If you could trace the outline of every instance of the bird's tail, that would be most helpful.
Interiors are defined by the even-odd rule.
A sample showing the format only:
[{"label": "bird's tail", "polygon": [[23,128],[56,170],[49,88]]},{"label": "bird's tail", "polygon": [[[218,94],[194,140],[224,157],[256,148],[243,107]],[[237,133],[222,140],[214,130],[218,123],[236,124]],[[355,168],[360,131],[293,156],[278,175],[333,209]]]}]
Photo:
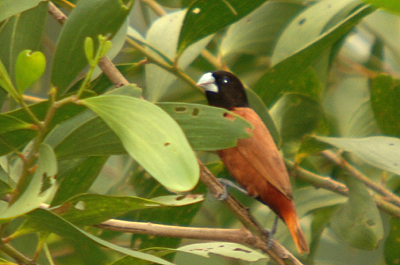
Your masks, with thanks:
[{"label": "bird's tail", "polygon": [[293,210],[287,211],[281,211],[281,216],[288,228],[294,241],[297,248],[300,254],[303,254],[304,252],[309,253],[309,248],[307,243],[303,232],[300,226],[298,217],[297,216],[296,212],[293,206]]}]

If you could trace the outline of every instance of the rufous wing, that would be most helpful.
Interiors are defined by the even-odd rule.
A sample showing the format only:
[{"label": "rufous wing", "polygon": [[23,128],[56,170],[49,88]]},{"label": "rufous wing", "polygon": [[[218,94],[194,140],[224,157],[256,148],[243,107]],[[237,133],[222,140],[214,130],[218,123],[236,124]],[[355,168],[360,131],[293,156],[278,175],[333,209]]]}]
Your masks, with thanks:
[{"label": "rufous wing", "polygon": [[271,135],[259,116],[250,108],[235,108],[232,112],[242,117],[251,123],[254,127],[253,133],[252,137],[238,140],[237,149],[248,162],[252,164],[256,171],[272,185],[288,198],[292,200],[293,197],[289,177],[285,165],[281,156]]}]

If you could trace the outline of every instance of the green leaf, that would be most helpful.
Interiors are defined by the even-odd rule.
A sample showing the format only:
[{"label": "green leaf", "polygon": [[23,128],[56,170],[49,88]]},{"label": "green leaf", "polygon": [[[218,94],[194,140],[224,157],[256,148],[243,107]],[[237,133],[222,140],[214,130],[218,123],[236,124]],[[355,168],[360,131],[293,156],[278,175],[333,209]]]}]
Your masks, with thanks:
[{"label": "green leaf", "polygon": [[0,22],[14,15],[28,10],[29,9],[33,8],[42,2],[47,2],[47,0],[2,0],[0,4],[1,9],[0,16]]},{"label": "green leaf", "polygon": [[371,103],[375,118],[379,126],[384,133],[389,135],[394,136],[400,137],[400,108],[399,110],[400,102],[400,81],[388,75],[382,74],[377,76],[372,80],[370,92],[371,98]]},{"label": "green leaf", "polygon": [[[159,106],[176,120],[183,130],[188,138],[193,149],[198,150],[219,150],[233,147],[237,145],[237,140],[250,137],[253,126],[248,122],[239,116],[229,112],[224,109],[204,105],[185,103],[158,103],[157,105]],[[228,113],[234,117],[234,120],[224,116]]]},{"label": "green leaf", "polygon": [[95,42],[94,49],[96,50],[98,46],[98,35],[109,36],[113,36],[118,30],[124,22],[132,7],[133,1],[129,1],[126,5],[123,1],[107,0],[83,0],[78,3],[76,7],[71,13],[68,20],[63,27],[56,47],[51,73],[51,82],[58,87],[59,95],[62,95],[67,87],[77,75],[87,64],[84,48],[84,42],[87,37],[91,37]]},{"label": "green leaf", "polygon": [[9,132],[11,132],[24,129],[28,129],[32,130],[33,129],[33,125],[20,120],[11,116],[3,114],[0,114],[0,125],[1,123],[0,131],[0,135]]},{"label": "green leaf", "polygon": [[[177,52],[178,39],[182,24],[185,14],[185,10],[174,12],[161,17],[154,22],[146,35],[146,49],[160,59],[165,61],[171,65],[176,60]],[[177,86],[173,84],[178,80],[177,76],[153,64],[146,64],[146,97],[149,101],[156,102],[161,100],[172,92],[177,93]],[[184,70],[197,58],[200,53],[204,49],[211,39],[211,37],[208,37],[192,45],[177,59],[177,65],[180,69]]]},{"label": "green leaf", "polygon": [[16,62],[15,71],[15,77],[18,89],[21,94],[29,87],[38,79],[42,76],[46,67],[46,59],[43,53],[39,52],[33,52],[30,50],[23,50],[19,55]]},{"label": "green leaf", "polygon": [[53,233],[70,240],[79,242],[86,245],[91,245],[96,244],[123,254],[127,255],[159,264],[171,265],[173,264],[155,256],[115,245],[92,235],[80,229],[64,219],[49,211],[41,209],[38,209],[28,214],[28,220],[20,230],[21,235],[24,231],[23,230],[30,232],[35,231],[41,231]]},{"label": "green leaf", "polygon": [[57,161],[54,153],[51,147],[42,143],[39,148],[38,157],[38,166],[28,186],[25,190],[13,204],[0,213],[0,220],[5,220],[19,216],[29,212],[37,208],[38,207],[53,195],[54,191],[57,186],[55,180],[55,176],[57,173]]},{"label": "green leaf", "polygon": [[391,229],[388,237],[385,242],[384,250],[385,254],[385,258],[386,264],[390,265],[394,265],[398,264],[400,255],[400,239],[399,241],[400,235],[400,219],[396,218],[391,218]]},{"label": "green leaf", "polygon": [[102,156],[100,157],[89,157],[83,162],[68,173],[68,175],[63,178],[59,187],[52,201],[51,206],[59,205],[74,196],[81,193],[87,192],[93,183],[96,179],[107,160],[109,158]]},{"label": "green leaf", "polygon": [[[24,5],[28,5],[33,9],[25,10],[23,13],[17,14],[3,23],[0,29],[0,57],[9,73],[14,82],[15,67],[17,58],[20,53],[25,50],[31,50],[35,51],[40,49],[42,40],[42,36],[47,16],[48,7],[49,5],[47,0],[38,5],[39,1],[30,1],[17,0],[12,1],[14,6],[20,8],[18,2],[26,2],[20,4]],[[9,0],[2,0],[0,4],[0,10],[3,11],[3,3]],[[32,8],[31,4],[36,2],[35,8]]]},{"label": "green leaf", "polygon": [[316,189],[310,186],[299,189],[294,192],[294,196],[298,215],[300,218],[308,213],[321,208],[329,207],[337,205],[341,205],[347,201],[346,197],[325,189]]},{"label": "green leaf", "polygon": [[375,6],[376,7],[385,9],[387,11],[394,13],[398,15],[400,14],[400,5],[399,1],[395,0],[363,0],[364,2],[369,3]]},{"label": "green leaf", "polygon": [[309,6],[302,12],[298,14],[284,30],[277,43],[270,64],[275,65],[283,60],[296,53],[300,49],[307,45],[314,42],[320,35],[320,34],[329,29],[332,25],[332,20],[342,13],[348,14],[352,10],[360,4],[359,1],[353,0],[324,0],[326,1],[321,1]]},{"label": "green leaf", "polygon": [[345,151],[350,152],[366,163],[381,169],[400,175],[400,139],[391,137],[375,136],[377,137],[369,137],[357,139],[347,138],[314,137],[319,141],[327,143]]},{"label": "green leaf", "polygon": [[10,185],[2,180],[0,180],[0,196],[3,196],[9,193],[11,193],[15,191]]},{"label": "green leaf", "polygon": [[383,237],[383,228],[380,214],[375,202],[369,193],[364,184],[355,179],[350,176],[346,176],[346,183],[349,189],[349,197],[348,202],[341,207],[341,209],[333,215],[330,224],[332,229],[340,238],[354,247],[367,250],[373,250],[377,248],[379,242]]},{"label": "green leaf", "polygon": [[[3,155],[15,150],[33,139],[37,135],[37,131],[23,129],[21,130],[11,131],[4,133],[0,139],[0,155]],[[75,104],[66,104],[58,110],[55,114],[49,127],[50,130],[57,124],[78,114],[87,109],[83,106],[79,106]],[[29,107],[32,112],[37,116],[39,120],[43,120],[46,116],[49,105],[47,100],[39,103],[30,105]],[[21,108],[14,111],[8,112],[4,114],[15,118],[24,122],[31,123],[32,121],[28,114]]]},{"label": "green leaf", "polygon": [[222,40],[219,50],[221,55],[225,61],[230,57],[240,53],[260,55],[271,55],[272,53],[278,38],[280,36],[285,25],[292,20],[296,13],[297,13],[304,7],[301,3],[285,1],[283,2],[275,1],[268,1],[253,12],[247,16],[230,26]]},{"label": "green leaf", "polygon": [[191,44],[224,28],[230,24],[240,19],[261,5],[266,0],[259,0],[247,1],[235,0],[211,1],[197,0],[190,5],[185,17],[179,38],[178,47],[178,54],[181,54],[185,48],[186,48]]},{"label": "green leaf", "polygon": [[71,159],[94,156],[105,156],[119,154],[126,154],[126,152],[122,145],[121,141],[117,135],[111,130],[103,120],[92,112],[85,111],[55,128],[47,137],[45,141],[53,146],[59,160]]},{"label": "green leaf", "polygon": [[270,113],[273,118],[283,140],[287,141],[299,139],[305,135],[314,131],[317,127],[323,116],[323,111],[319,103],[309,97],[299,94],[291,93],[285,95],[271,108]]},{"label": "green leaf", "polygon": [[251,262],[255,262],[259,260],[263,260],[268,261],[269,257],[266,255],[249,248],[243,245],[235,243],[225,242],[210,242],[204,243],[191,244],[178,248],[177,251],[182,252],[188,253],[205,257],[209,258],[209,254],[214,254],[235,259],[240,260]]},{"label": "green leaf", "polygon": [[[159,247],[155,247],[147,249],[147,251],[154,251],[158,252],[158,255],[165,255],[172,252],[180,252],[203,257],[210,258],[210,254],[212,254],[243,261],[251,262],[255,262],[260,260],[269,261],[269,257],[265,254],[259,252],[240,244],[227,242],[209,242],[205,243],[189,244],[176,249]],[[120,263],[116,263],[116,264],[120,265]]]},{"label": "green leaf", "polygon": [[[374,9],[367,6],[362,6],[356,10],[344,20],[332,28],[321,35],[312,42],[304,47],[294,54],[274,66],[262,76],[253,88],[254,91],[263,99],[267,106],[276,101],[282,92],[293,90],[293,84],[302,80],[302,75],[309,71],[311,71],[309,67],[315,59],[319,57],[325,50],[349,32],[363,18],[372,12]],[[315,87],[317,79],[308,77],[304,82],[311,82]],[[315,73],[309,72],[307,76],[315,75]]]},{"label": "green leaf", "polygon": [[16,90],[13,85],[10,77],[2,62],[0,61],[0,87],[2,87],[7,93],[12,95],[14,98],[18,98],[18,96]]},{"label": "green leaf", "polygon": [[250,106],[251,106],[260,117],[268,129],[270,133],[273,138],[275,143],[278,147],[279,148],[281,144],[282,140],[279,133],[274,121],[271,116],[267,108],[262,100],[254,91],[250,89],[246,89],[246,94],[248,98]]},{"label": "green leaf", "polygon": [[121,197],[92,194],[83,194],[72,198],[58,208],[52,210],[59,214],[68,221],[80,226],[98,224],[109,219],[118,217],[125,213],[140,209],[145,209],[164,206],[182,206],[200,202],[204,199],[204,195],[187,195],[189,196],[172,195],[163,197],[155,198],[151,200],[138,197],[131,197],[125,196]]},{"label": "green leaf", "polygon": [[139,163],[155,178],[163,185],[167,188],[176,191],[186,191],[191,189],[197,184],[199,176],[199,167],[195,156],[181,129],[171,117],[155,105],[143,100],[124,96],[112,95],[107,96],[101,96],[85,99],[80,102],[85,105],[98,114],[119,137],[124,147],[131,156]]},{"label": "green leaf", "polygon": [[326,116],[332,118],[339,135],[348,138],[359,138],[379,134],[380,131],[375,119],[370,100],[369,91],[368,79],[364,77],[357,77],[351,76],[340,81],[336,88],[328,91],[324,97],[323,105]]},{"label": "green leaf", "polygon": [[[93,156],[105,156],[119,154],[126,154],[126,152],[122,145],[121,141],[115,133],[107,126],[102,119],[88,109],[80,114],[73,117],[61,124],[60,124],[49,133],[45,140],[45,142],[51,145],[54,149],[59,160],[79,158]],[[127,85],[108,92],[108,94],[119,95],[125,95],[135,97],[141,97],[141,89],[134,85]]]}]

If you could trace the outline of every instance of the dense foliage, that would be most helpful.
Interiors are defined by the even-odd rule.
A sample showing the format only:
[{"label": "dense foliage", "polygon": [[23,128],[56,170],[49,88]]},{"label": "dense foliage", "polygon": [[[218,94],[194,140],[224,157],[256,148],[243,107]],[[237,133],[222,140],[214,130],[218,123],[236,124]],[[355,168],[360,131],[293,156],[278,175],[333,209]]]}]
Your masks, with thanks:
[{"label": "dense foliage", "polygon": [[[213,151],[235,146],[237,139],[249,137],[251,124],[237,116],[233,121],[224,118],[225,110],[207,106],[203,93],[195,81],[206,71],[224,69],[236,73],[246,85],[251,105],[263,119],[281,150],[291,176],[296,208],[311,251],[308,255],[298,256],[286,227],[280,222],[275,238],[305,264],[398,264],[400,260],[400,112],[400,45],[400,5],[397,1],[319,0],[252,0],[191,1],[185,0],[82,0],[78,1],[0,0],[0,171],[0,226],[2,264],[205,264],[259,264],[272,263],[267,255],[237,243],[182,240],[168,236],[169,229],[188,227],[238,228],[241,224],[221,203],[206,196],[207,188],[200,180],[199,158],[216,177],[230,177]],[[120,232],[100,224],[111,218],[124,220],[133,227],[142,224],[165,224],[165,237]],[[266,228],[272,225],[274,215],[267,207],[240,193],[231,191]],[[105,71],[106,63],[104,55],[111,59],[119,71]]]}]

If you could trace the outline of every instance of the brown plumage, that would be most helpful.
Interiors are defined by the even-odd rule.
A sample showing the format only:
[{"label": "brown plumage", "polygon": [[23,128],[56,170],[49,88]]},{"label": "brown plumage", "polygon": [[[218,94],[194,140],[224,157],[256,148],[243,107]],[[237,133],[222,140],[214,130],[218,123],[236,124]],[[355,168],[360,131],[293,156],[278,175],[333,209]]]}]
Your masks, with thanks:
[{"label": "brown plumage", "polygon": [[310,252],[305,238],[300,226],[293,201],[291,186],[287,170],[275,144],[268,130],[260,118],[248,105],[247,99],[243,85],[237,77],[231,73],[223,71],[218,71],[211,73],[206,73],[199,81],[199,85],[206,90],[206,95],[210,105],[212,105],[225,108],[249,121],[254,127],[253,133],[252,137],[245,139],[239,139],[236,147],[217,151],[223,163],[232,176],[241,186],[247,190],[249,196],[257,198],[268,206],[286,223],[293,238],[299,253]]}]

